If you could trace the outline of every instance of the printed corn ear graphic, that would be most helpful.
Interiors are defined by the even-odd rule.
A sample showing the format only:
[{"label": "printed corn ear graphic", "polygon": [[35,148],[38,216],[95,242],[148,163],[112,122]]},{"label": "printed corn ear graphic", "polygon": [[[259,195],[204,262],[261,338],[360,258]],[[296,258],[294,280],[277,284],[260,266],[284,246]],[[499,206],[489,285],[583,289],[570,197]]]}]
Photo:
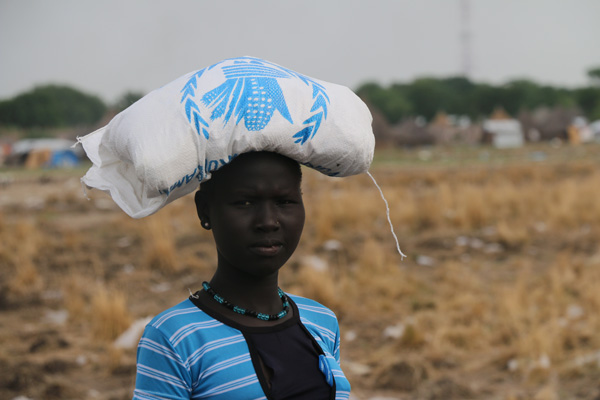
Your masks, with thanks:
[{"label": "printed corn ear graphic", "polygon": [[242,111],[238,116],[238,123],[242,116],[245,120],[245,126],[250,131],[259,131],[266,127],[270,120],[275,110],[279,111],[283,117],[291,123],[293,123],[282,92],[276,80],[271,78],[245,78],[245,89],[242,96],[245,96],[245,106]]},{"label": "printed corn ear graphic", "polygon": [[279,111],[283,117],[291,123],[293,123],[282,92],[275,78],[248,77],[246,78],[228,79],[222,84],[204,95],[201,100],[205,105],[213,109],[211,116],[212,121],[225,115],[224,120],[226,125],[233,113],[237,117],[236,124],[244,118],[245,126],[249,131],[260,131],[266,127],[275,111]]}]

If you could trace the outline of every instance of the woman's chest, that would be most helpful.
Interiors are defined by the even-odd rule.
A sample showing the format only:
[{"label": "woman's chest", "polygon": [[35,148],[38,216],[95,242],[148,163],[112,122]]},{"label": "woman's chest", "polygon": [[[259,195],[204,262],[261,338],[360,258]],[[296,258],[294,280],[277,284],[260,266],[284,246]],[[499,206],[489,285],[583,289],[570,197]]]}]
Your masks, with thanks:
[{"label": "woman's chest", "polygon": [[[193,379],[192,386],[192,398],[231,399],[295,399],[326,400],[335,398],[334,390],[336,384],[342,389],[348,386],[344,376],[331,370],[341,370],[330,353],[325,349],[306,331],[294,329],[273,334],[265,333],[248,333],[227,327],[216,337],[199,339],[203,344],[196,349],[189,349],[188,360]],[[298,335],[310,336],[304,338]]]}]

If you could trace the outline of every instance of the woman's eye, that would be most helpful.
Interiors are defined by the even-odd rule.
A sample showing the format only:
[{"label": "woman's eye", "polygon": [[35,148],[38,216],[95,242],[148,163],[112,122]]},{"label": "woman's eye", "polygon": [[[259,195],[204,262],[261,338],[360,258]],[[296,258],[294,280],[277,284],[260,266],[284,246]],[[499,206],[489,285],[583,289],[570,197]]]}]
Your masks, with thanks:
[{"label": "woman's eye", "polygon": [[251,201],[247,200],[241,200],[234,202],[234,205],[239,206],[249,206],[253,203]]}]

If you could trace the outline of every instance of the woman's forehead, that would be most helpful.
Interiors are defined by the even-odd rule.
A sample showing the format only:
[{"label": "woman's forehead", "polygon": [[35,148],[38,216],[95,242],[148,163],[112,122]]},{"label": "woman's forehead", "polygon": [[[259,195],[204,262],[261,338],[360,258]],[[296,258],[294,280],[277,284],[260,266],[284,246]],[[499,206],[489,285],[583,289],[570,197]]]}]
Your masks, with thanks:
[{"label": "woman's forehead", "polygon": [[290,190],[300,190],[301,182],[301,172],[299,164],[295,161],[275,153],[260,152],[243,154],[237,157],[229,164],[214,172],[212,178],[202,184],[202,190],[209,192],[234,193],[234,189],[239,194],[242,190],[249,191],[254,191],[269,187]]},{"label": "woman's forehead", "polygon": [[246,153],[239,156],[232,160],[230,164],[213,173],[213,178],[232,180],[258,179],[271,177],[280,175],[282,176],[289,175],[294,176],[299,174],[300,170],[299,166],[297,162],[279,154],[266,152],[257,152],[253,153]]},{"label": "woman's forehead", "polygon": [[217,187],[221,190],[225,189],[229,192],[238,192],[238,193],[269,189],[288,190],[299,188],[301,180],[300,175],[292,167],[284,165],[271,168],[263,168],[266,166],[250,165],[233,170],[229,170],[223,174],[216,175],[214,182]]},{"label": "woman's forehead", "polygon": [[258,152],[252,152],[244,153],[234,158],[229,164],[229,166],[247,165],[256,165],[262,163],[287,164],[293,165],[298,163],[288,157],[278,153],[272,152],[260,151]]}]

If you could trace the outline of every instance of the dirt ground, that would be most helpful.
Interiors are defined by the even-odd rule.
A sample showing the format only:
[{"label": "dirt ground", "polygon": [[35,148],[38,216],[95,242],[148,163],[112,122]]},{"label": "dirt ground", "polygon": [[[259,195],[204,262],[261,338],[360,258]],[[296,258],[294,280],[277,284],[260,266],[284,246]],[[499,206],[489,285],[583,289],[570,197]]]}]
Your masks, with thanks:
[{"label": "dirt ground", "polygon": [[[307,225],[301,246],[280,277],[284,290],[315,298],[337,311],[342,331],[343,367],[353,386],[353,400],[427,399],[496,399],[509,400],[600,399],[600,340],[599,336],[600,276],[600,215],[597,198],[581,203],[588,211],[580,214],[571,206],[564,214],[542,211],[543,203],[522,211],[519,201],[566,201],[559,195],[574,187],[573,204],[600,193],[598,147],[585,155],[541,165],[535,163],[486,165],[423,165],[418,168],[389,165],[390,154],[373,169],[390,201],[391,215],[408,258],[400,262],[381,201],[367,177],[352,178],[347,187],[306,172]],[[116,345],[114,340],[134,324],[188,297],[188,289],[196,290],[214,269],[215,254],[210,236],[198,227],[191,198],[184,198],[146,221],[129,219],[104,193],[91,192],[86,200],[78,178],[84,171],[1,171],[0,176],[0,398],[9,400],[66,399],[118,400],[131,398],[135,374],[135,344]],[[459,192],[471,200],[486,192],[480,211],[477,201],[463,208],[457,202]],[[492,188],[506,184],[497,205],[488,199],[500,197]],[[330,199],[340,197],[335,208],[323,209]],[[556,192],[539,192],[548,186],[557,186]],[[450,176],[454,176],[447,193],[443,189]],[[598,188],[576,191],[595,182]],[[514,191],[515,201],[505,193]]]}]

